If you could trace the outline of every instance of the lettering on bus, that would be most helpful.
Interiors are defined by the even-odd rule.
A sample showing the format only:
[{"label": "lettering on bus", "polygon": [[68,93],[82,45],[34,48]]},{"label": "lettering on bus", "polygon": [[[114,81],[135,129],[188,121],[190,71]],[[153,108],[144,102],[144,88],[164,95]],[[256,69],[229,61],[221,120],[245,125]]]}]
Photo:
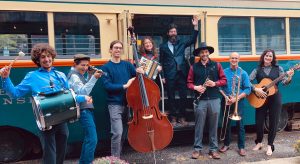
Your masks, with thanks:
[{"label": "lettering on bus", "polygon": [[31,97],[23,97],[15,99],[9,98],[10,97],[6,98],[2,98],[1,103],[3,105],[19,105],[27,103],[30,104],[32,103]]},{"label": "lettering on bus", "polygon": [[17,105],[22,104],[28,103],[31,104],[32,102],[31,97],[22,97],[15,99],[9,97],[3,89],[0,89],[0,95],[2,98],[1,97],[0,101],[1,99],[0,104],[5,105],[12,105],[19,104]]}]

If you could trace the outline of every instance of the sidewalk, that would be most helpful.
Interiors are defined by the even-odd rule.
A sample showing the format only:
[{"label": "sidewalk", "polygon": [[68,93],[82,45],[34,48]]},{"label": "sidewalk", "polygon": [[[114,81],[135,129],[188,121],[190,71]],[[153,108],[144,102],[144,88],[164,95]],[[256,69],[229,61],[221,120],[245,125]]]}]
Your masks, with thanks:
[{"label": "sidewalk", "polygon": [[300,156],[296,156],[298,157],[282,158],[272,159],[263,161],[255,162],[243,162],[240,164],[300,164]]}]

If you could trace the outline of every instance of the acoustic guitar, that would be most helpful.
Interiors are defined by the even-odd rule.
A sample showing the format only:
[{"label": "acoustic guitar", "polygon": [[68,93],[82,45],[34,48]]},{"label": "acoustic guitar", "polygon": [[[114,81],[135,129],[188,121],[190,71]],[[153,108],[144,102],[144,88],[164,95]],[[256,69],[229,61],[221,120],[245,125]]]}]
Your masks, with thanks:
[{"label": "acoustic guitar", "polygon": [[[262,79],[262,80],[259,84],[253,85],[257,88],[263,88],[263,92],[264,90],[267,94],[267,96],[266,98],[260,97],[253,91],[247,98],[251,106],[255,107],[253,108],[258,108],[264,105],[265,102],[268,96],[274,95],[277,91],[277,87],[275,84],[282,80],[287,74],[287,72],[286,72],[274,80],[272,81],[271,79],[267,78]],[[296,64],[290,69],[295,70],[300,69],[300,64]]]}]

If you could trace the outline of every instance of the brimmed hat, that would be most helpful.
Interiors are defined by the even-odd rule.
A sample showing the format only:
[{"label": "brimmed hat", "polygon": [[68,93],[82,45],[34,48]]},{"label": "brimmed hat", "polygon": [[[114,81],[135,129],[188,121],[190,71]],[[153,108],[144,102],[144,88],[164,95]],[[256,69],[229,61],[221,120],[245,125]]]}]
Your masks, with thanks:
[{"label": "brimmed hat", "polygon": [[193,53],[195,55],[193,56],[198,56],[201,50],[203,50],[207,49],[211,55],[214,51],[214,48],[210,46],[207,46],[206,42],[201,42],[199,48],[195,49]]},{"label": "brimmed hat", "polygon": [[78,54],[74,55],[74,61],[79,60],[90,60],[90,57],[88,55],[82,54]]}]

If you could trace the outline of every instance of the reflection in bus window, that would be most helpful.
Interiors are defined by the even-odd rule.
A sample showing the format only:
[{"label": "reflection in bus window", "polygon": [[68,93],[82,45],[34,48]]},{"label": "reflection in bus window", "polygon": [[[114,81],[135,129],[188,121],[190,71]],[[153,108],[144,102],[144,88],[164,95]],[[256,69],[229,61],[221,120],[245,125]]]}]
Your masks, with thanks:
[{"label": "reflection in bus window", "polygon": [[285,23],[284,18],[255,18],[255,28],[256,48],[257,54],[261,54],[265,49],[269,49],[269,48],[273,49],[279,54],[286,54],[286,42],[285,27]]},{"label": "reflection in bus window", "polygon": [[234,17],[223,17],[219,20],[218,25],[218,34],[219,50],[221,55],[228,55],[232,52],[237,52],[242,55],[243,54],[251,54],[251,43],[250,22],[250,18],[248,17],[238,17],[240,18]]},{"label": "reflection in bus window", "polygon": [[76,54],[81,53],[88,55],[100,55],[100,40],[99,23],[97,18],[93,14],[73,13],[54,13],[55,39],[55,44],[58,55],[72,55]]},{"label": "reflection in bus window", "polygon": [[24,53],[29,54],[33,45],[37,43],[44,42],[48,43],[48,34],[47,21],[47,17],[46,13],[38,12],[18,12],[2,11],[0,14],[0,56],[16,56],[20,50],[24,52]]},{"label": "reflection in bus window", "polygon": [[300,19],[298,18],[290,18],[290,41],[291,53],[295,54],[295,53],[299,54],[300,52]]}]

